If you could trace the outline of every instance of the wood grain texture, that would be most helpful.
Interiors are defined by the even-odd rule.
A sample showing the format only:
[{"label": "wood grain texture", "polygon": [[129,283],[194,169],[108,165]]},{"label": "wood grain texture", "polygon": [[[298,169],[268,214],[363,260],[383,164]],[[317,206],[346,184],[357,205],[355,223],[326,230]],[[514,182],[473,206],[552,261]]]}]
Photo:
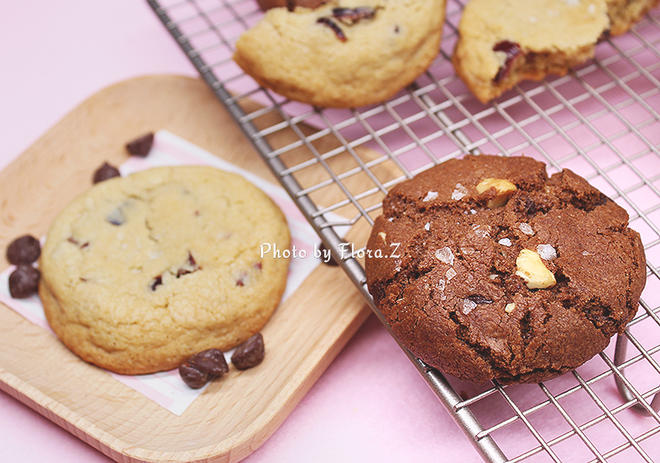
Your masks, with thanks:
[{"label": "wood grain texture", "polygon": [[[111,377],[105,371],[84,363],[67,350],[53,335],[0,304],[0,388],[117,461],[208,461],[235,462],[247,456],[267,439],[309,389],[369,314],[362,298],[339,268],[320,265],[291,297],[281,305],[263,331],[268,357],[260,367],[242,372],[232,371],[222,380],[214,383],[180,416],[176,416]],[[44,234],[56,214],[76,195],[90,187],[92,171],[104,160],[120,165],[126,158],[123,143],[147,131],[166,129],[223,158],[274,182],[273,176],[228,114],[200,80],[175,76],[150,76],[125,81],[100,91],[73,110],[0,173],[0,250],[19,233]],[[268,136],[273,146],[284,146],[298,139],[288,128]],[[312,165],[304,177],[312,183],[323,180],[324,169]],[[351,237],[362,246],[369,230],[364,224],[351,231]],[[341,199],[340,192],[324,191],[315,200],[332,204]],[[309,149],[302,147],[287,154],[297,162],[310,158]],[[325,153],[338,142],[320,138],[314,143]],[[329,160],[337,169],[350,160],[346,152]],[[275,114],[266,114],[256,125],[270,125],[278,121]],[[350,187],[360,187],[361,178],[354,176],[345,180]],[[378,155],[364,150],[359,155],[365,159],[376,159]],[[306,133],[312,133],[311,127],[300,127]]]}]

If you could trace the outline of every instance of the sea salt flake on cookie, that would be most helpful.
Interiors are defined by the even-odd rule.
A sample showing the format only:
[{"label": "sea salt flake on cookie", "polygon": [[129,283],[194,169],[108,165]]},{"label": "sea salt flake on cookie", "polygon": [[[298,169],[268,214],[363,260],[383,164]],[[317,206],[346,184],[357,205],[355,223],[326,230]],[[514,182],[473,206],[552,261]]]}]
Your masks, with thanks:
[{"label": "sea salt flake on cookie", "polygon": [[548,244],[541,244],[537,246],[537,251],[541,258],[548,261],[553,260],[557,258],[557,254],[556,250],[552,245]]},{"label": "sea salt flake on cookie", "polygon": [[536,233],[535,232],[531,226],[527,223],[522,223],[518,225],[521,232],[527,235],[532,236]]},{"label": "sea salt flake on cookie", "polygon": [[453,192],[452,191],[451,199],[456,201],[460,200],[465,197],[468,193],[467,189],[460,183],[457,183]]},{"label": "sea salt flake on cookie", "polygon": [[429,191],[423,200],[423,202],[428,202],[437,199],[438,195],[438,193],[434,191]]},{"label": "sea salt flake on cookie", "polygon": [[448,282],[457,275],[457,273],[453,268],[449,268],[446,272],[446,274],[447,282]]},{"label": "sea salt flake on cookie", "polygon": [[476,302],[473,301],[469,299],[465,299],[463,300],[463,304],[462,313],[466,315],[467,315],[477,306]]},{"label": "sea salt flake on cookie", "polygon": [[508,238],[503,238],[498,241],[498,244],[508,247],[512,247],[512,243],[510,239]]},{"label": "sea salt flake on cookie", "polygon": [[445,247],[435,251],[435,257],[442,262],[446,264],[453,265],[454,261],[454,255],[452,251],[449,247]]}]

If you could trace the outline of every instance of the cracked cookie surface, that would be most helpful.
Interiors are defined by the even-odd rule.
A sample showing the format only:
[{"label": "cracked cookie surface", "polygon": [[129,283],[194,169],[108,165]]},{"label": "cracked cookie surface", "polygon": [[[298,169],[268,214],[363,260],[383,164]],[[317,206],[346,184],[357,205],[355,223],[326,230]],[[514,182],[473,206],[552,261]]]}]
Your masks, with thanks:
[{"label": "cracked cookie surface", "polygon": [[172,369],[192,354],[211,348],[226,350],[243,342],[262,328],[278,304],[286,284],[288,260],[260,254],[261,243],[275,243],[280,250],[288,248],[290,240],[286,219],[276,205],[260,190],[240,176],[209,167],[184,166],[155,168],[122,178],[114,178],[98,184],[72,201],[55,220],[48,234],[40,261],[42,276],[39,291],[49,323],[64,344],[86,361],[119,373],[136,374]]},{"label": "cracked cookie surface", "polygon": [[[497,379],[504,383],[543,381],[579,366],[606,347],[612,335],[622,331],[637,311],[639,297],[645,283],[645,259],[639,234],[628,227],[627,212],[568,169],[547,177],[544,164],[527,157],[468,156],[445,162],[393,188],[383,202],[383,214],[376,221],[367,246],[366,272],[369,291],[399,340],[424,362],[446,373],[475,382]],[[401,243],[394,257],[392,243]]]},{"label": "cracked cookie surface", "polygon": [[439,52],[445,9],[445,0],[332,0],[315,9],[298,7],[291,11],[286,8],[274,8],[267,11],[259,23],[241,35],[236,44],[234,61],[261,85],[269,88],[290,99],[324,107],[356,107],[384,101],[412,82],[427,69]]}]

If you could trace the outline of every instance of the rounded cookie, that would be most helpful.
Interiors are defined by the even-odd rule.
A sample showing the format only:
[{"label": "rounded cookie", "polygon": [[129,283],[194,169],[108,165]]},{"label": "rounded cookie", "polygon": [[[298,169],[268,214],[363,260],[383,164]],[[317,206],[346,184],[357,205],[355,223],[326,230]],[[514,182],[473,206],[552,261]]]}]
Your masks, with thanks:
[{"label": "rounded cookie", "polygon": [[452,59],[457,73],[476,97],[484,103],[495,98],[525,79],[540,80],[549,74],[563,75],[571,68],[593,57],[596,44],[604,31],[608,30],[610,24],[605,0],[584,0],[566,1],[544,0],[471,0],[465,7],[458,29],[459,37]]},{"label": "rounded cookie", "polygon": [[445,6],[445,0],[334,0],[316,9],[296,8],[293,12],[283,8],[270,9],[258,24],[243,34],[236,43],[235,62],[259,83],[291,99],[319,106],[336,107],[355,107],[384,101],[415,80],[432,62],[439,52]]},{"label": "rounded cookie", "polygon": [[209,167],[185,166],[154,168],[122,178],[114,178],[98,184],[72,201],[55,220],[47,236],[40,260],[42,275],[39,291],[49,323],[61,341],[84,360],[122,374],[140,374],[175,368],[190,355],[209,348],[228,349],[243,342],[262,328],[278,304],[286,284],[288,260],[275,258],[272,253],[261,255],[261,243],[271,243],[284,250],[290,245],[290,238],[286,220],[277,206],[260,190],[240,176]]},{"label": "rounded cookie", "polygon": [[544,164],[527,157],[470,156],[445,162],[393,188],[384,199],[383,214],[376,221],[367,246],[366,272],[369,291],[399,340],[424,362],[448,374],[479,383],[495,378],[503,383],[543,381],[579,366],[608,345],[611,336],[622,331],[637,311],[639,297],[645,283],[645,258],[639,234],[628,227],[628,213],[569,169],[547,177]]}]

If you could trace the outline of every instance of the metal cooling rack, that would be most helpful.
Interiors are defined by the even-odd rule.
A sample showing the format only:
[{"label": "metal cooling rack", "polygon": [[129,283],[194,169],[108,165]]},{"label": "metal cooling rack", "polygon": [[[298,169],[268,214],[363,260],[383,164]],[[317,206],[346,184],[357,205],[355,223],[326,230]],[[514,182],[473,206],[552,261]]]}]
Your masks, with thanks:
[{"label": "metal cooling rack", "polygon": [[[449,61],[463,4],[457,0],[449,0],[442,51],[435,63],[416,83],[384,104],[351,110],[325,110],[294,103],[257,85],[232,62],[233,45],[240,34],[262,17],[254,0],[147,0],[151,7],[215,94],[221,100],[324,241],[340,259],[343,269],[369,302],[377,316],[384,321],[367,292],[363,267],[358,259],[340,255],[337,226],[372,224],[386,191],[395,184],[449,158],[475,152],[531,155],[546,162],[551,172],[567,167],[582,175],[630,212],[632,226],[641,232],[647,256],[647,285],[638,315],[615,344],[577,370],[544,384],[501,387],[497,382],[482,390],[441,375],[403,349],[483,457],[491,462],[548,461],[660,461],[659,438],[649,439],[660,431],[659,401],[651,401],[660,389],[660,270],[660,47],[660,13],[656,9],[627,34],[598,45],[596,58],[568,75],[536,84],[525,83],[488,106],[479,104],[456,77]],[[325,220],[330,211],[349,218],[344,221]],[[339,195],[340,200],[325,204],[324,199]]]}]

